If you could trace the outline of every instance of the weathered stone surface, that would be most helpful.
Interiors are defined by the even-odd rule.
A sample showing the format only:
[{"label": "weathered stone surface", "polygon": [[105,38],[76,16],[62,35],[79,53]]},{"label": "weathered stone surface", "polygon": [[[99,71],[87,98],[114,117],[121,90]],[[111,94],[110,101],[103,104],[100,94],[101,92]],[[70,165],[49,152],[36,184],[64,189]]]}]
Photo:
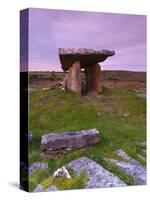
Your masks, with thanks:
[{"label": "weathered stone surface", "polygon": [[41,150],[46,153],[48,154],[52,154],[59,153],[63,150],[68,150],[82,148],[86,147],[90,145],[98,143],[100,140],[100,135],[98,130],[96,129],[92,129],[88,130],[85,130],[73,132],[54,133],[47,134],[42,136],[41,141]]},{"label": "weathered stone surface", "polygon": [[78,175],[80,175],[81,171],[85,170],[87,172],[89,180],[88,181],[86,184],[85,188],[98,188],[109,187],[126,186],[126,184],[116,176],[107,170],[102,167],[101,165],[90,159],[85,157],[81,157],[81,158],[71,161],[68,165],[67,163],[67,167],[72,169]]},{"label": "weathered stone surface", "polygon": [[44,191],[47,192],[54,191],[58,191],[58,189],[55,185],[51,185]]},{"label": "weathered stone surface", "polygon": [[35,162],[31,164],[29,168],[29,175],[34,171],[38,169],[48,170],[48,163],[44,162]]},{"label": "weathered stone surface", "polygon": [[86,88],[87,92],[92,92],[92,91],[98,94],[101,93],[102,93],[102,83],[101,72],[101,68],[99,64],[95,64],[91,65],[89,67],[85,68],[86,82]]},{"label": "weathered stone surface", "polygon": [[38,184],[33,191],[34,192],[47,192],[54,191],[58,191],[58,189],[55,185],[51,185],[45,190],[43,189],[41,184]]},{"label": "weathered stone surface", "polygon": [[56,177],[62,176],[67,178],[70,179],[71,177],[68,171],[65,166],[62,166],[62,167],[58,169],[54,172],[53,176]]},{"label": "weathered stone surface", "polygon": [[35,192],[43,192],[44,191],[41,184],[38,184],[34,190],[32,191]]},{"label": "weathered stone surface", "polygon": [[80,69],[80,62],[76,61],[76,62],[72,64],[73,65],[69,68],[69,72],[68,74],[66,83],[67,87],[67,91],[68,90],[72,91],[78,94],[81,94],[81,85],[80,72],[81,74]]},{"label": "weathered stone surface", "polygon": [[123,158],[129,162],[125,162],[117,160],[111,159],[106,159],[110,162],[116,165],[117,166],[127,174],[133,177],[134,179],[135,184],[138,185],[145,185],[146,183],[146,173],[147,175],[145,167],[143,166],[137,161],[133,159],[126,153],[122,150],[121,149],[117,151],[116,150],[117,155]]},{"label": "weathered stone surface", "polygon": [[68,70],[73,63],[77,61],[80,61],[81,65],[81,68],[85,68],[89,66],[94,64],[95,63],[103,62],[107,57],[112,56],[116,53],[114,51],[104,50],[95,50],[83,48],[76,49],[72,48],[72,49],[59,48],[59,57],[61,62],[62,68],[64,71]]}]

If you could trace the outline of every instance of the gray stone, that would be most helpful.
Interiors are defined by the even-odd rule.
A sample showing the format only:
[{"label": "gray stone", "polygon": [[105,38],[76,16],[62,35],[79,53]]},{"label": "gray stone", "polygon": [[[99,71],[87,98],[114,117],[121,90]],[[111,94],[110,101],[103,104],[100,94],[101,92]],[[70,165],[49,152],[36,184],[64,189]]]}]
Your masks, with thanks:
[{"label": "gray stone", "polygon": [[127,112],[125,113],[123,113],[124,118],[125,117],[128,117],[129,115],[129,113]]},{"label": "gray stone", "polygon": [[29,167],[29,175],[34,171],[38,169],[47,170],[48,170],[48,163],[44,162],[36,162],[32,163]]},{"label": "gray stone", "polygon": [[60,153],[65,150],[68,151],[72,149],[84,148],[90,145],[98,143],[100,140],[100,135],[98,130],[96,129],[88,129],[90,130],[85,130],[73,132],[54,133],[47,134],[42,136],[41,141],[41,150],[46,153],[49,154],[55,154]]},{"label": "gray stone", "polygon": [[70,179],[71,177],[68,171],[65,166],[62,166],[62,167],[58,169],[54,172],[53,176],[56,177],[62,176],[67,178]]},{"label": "gray stone", "polygon": [[47,192],[54,191],[58,191],[58,189],[55,185],[51,185],[44,191]]},{"label": "gray stone", "polygon": [[126,186],[126,184],[116,176],[107,170],[102,167],[101,165],[90,159],[85,157],[81,157],[81,158],[71,161],[68,165],[67,163],[67,167],[72,169],[78,175],[80,175],[81,171],[85,170],[87,172],[89,180],[88,181],[86,184],[85,188],[96,188],[111,187],[115,187]]},{"label": "gray stone", "polygon": [[43,192],[44,191],[41,184],[38,184],[34,190],[32,191],[35,192]]},{"label": "gray stone", "polygon": [[101,100],[104,101],[106,101],[111,100],[109,98],[103,95],[97,95],[96,97]]},{"label": "gray stone", "polygon": [[117,151],[116,154],[121,157],[125,159],[126,161],[127,159],[127,162],[111,159],[105,159],[108,161],[116,165],[117,166],[127,174],[133,177],[134,179],[135,184],[138,185],[145,185],[146,183],[146,178],[147,174],[146,172],[146,168],[143,166],[137,161],[133,159],[126,153],[122,150],[121,149]]}]

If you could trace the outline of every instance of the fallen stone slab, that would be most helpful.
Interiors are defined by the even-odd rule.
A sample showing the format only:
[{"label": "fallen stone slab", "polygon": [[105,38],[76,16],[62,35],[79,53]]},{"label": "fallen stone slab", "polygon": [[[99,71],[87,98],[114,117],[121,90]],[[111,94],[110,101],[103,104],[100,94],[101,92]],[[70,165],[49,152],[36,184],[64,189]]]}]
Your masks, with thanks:
[{"label": "fallen stone slab", "polygon": [[65,166],[69,168],[71,168],[78,176],[84,170],[87,172],[89,180],[88,181],[86,184],[85,188],[89,189],[90,188],[98,188],[111,187],[115,187],[126,186],[126,184],[116,176],[107,170],[102,167],[101,165],[94,161],[90,159],[85,157],[81,157],[81,158],[71,161],[70,163]]},{"label": "fallen stone slab", "polygon": [[36,162],[32,163],[29,167],[29,175],[34,171],[38,169],[47,170],[48,170],[48,163],[44,162]]},{"label": "fallen stone slab", "polygon": [[81,65],[81,68],[84,68],[97,63],[105,61],[108,58],[106,57],[112,56],[116,53],[113,51],[102,49],[104,50],[96,50],[84,48],[76,48],[78,49],[73,48],[67,49],[69,48],[59,48],[59,56],[62,67],[63,70],[65,71],[69,69],[71,65],[77,61],[79,61]]},{"label": "fallen stone slab", "polygon": [[145,185],[146,183],[146,178],[147,174],[146,172],[146,168],[137,161],[132,158],[125,152],[121,149],[117,151],[116,150],[116,154],[121,157],[125,159],[126,160],[128,161],[126,162],[122,161],[113,159],[105,159],[108,161],[117,166],[123,171],[127,174],[133,177],[134,179],[135,185]]},{"label": "fallen stone slab", "polygon": [[42,136],[41,141],[41,149],[44,153],[49,154],[54,154],[61,153],[65,150],[68,151],[74,149],[84,148],[90,145],[92,145],[98,143],[100,140],[100,135],[98,130],[96,129],[88,129],[90,130],[85,130],[72,132],[54,133],[47,134]]}]

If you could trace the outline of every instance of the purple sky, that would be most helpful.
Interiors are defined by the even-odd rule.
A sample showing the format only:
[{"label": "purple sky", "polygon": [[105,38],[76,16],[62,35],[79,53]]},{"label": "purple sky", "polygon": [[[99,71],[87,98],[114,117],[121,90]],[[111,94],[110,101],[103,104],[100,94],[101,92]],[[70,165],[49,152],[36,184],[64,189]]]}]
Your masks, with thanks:
[{"label": "purple sky", "polygon": [[116,55],[109,58],[101,64],[103,70],[119,70],[142,71],[146,71],[146,16],[142,15],[115,14],[92,12],[70,11],[60,10],[38,9],[30,9],[29,12],[29,70],[32,71],[54,71],[61,71],[61,67],[58,55],[58,48],[83,48],[102,49],[115,50]]}]

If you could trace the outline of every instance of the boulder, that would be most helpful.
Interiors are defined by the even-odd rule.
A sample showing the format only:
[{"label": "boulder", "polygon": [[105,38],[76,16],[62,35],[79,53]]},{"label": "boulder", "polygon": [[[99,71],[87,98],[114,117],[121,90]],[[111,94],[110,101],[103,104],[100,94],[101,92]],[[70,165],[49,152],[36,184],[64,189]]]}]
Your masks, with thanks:
[{"label": "boulder", "polygon": [[90,145],[98,143],[100,140],[100,135],[98,130],[96,129],[91,129],[89,130],[85,130],[72,132],[54,133],[50,133],[42,136],[41,141],[41,149],[44,153],[49,154],[55,154],[64,152],[64,150],[68,151],[72,149],[75,149],[84,148]]}]

